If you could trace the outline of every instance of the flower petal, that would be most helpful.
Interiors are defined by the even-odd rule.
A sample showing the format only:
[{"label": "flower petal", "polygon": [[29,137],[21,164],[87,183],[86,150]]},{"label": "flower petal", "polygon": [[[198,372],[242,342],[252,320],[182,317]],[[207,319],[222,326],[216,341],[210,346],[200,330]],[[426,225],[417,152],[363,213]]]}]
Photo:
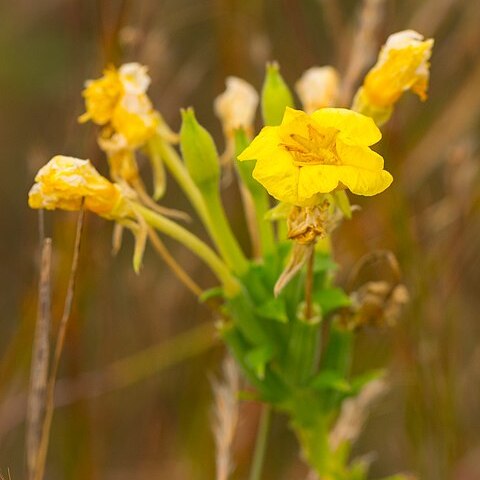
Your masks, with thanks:
[{"label": "flower petal", "polygon": [[349,166],[339,166],[337,172],[339,180],[354,194],[366,196],[371,196],[380,193],[390,186],[393,180],[391,174],[385,170],[375,171]]},{"label": "flower petal", "polygon": [[382,170],[384,166],[384,162],[383,157],[366,146],[360,145],[350,145],[343,142],[337,138],[336,149],[341,161],[342,165],[348,165],[374,171]]},{"label": "flower petal", "polygon": [[371,118],[348,109],[338,108],[325,108],[315,111],[311,116],[320,126],[336,128],[340,132],[339,137],[347,143],[358,144],[368,146],[376,143],[380,140],[382,135],[380,131]]},{"label": "flower petal", "polygon": [[276,151],[272,151],[273,157],[261,158],[258,159],[252,175],[257,181],[261,183],[274,198],[292,204],[296,204],[298,200],[297,187],[300,168],[294,166],[292,159],[290,154],[279,147]]}]

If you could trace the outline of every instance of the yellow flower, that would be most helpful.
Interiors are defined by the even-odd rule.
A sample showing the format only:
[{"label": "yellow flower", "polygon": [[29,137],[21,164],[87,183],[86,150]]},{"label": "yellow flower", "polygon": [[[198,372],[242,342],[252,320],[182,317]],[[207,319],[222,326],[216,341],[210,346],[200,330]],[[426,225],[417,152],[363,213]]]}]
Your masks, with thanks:
[{"label": "yellow flower", "polygon": [[366,77],[362,88],[358,94],[364,102],[377,107],[390,107],[398,101],[404,91],[410,90],[419,96],[422,101],[426,99],[429,80],[429,61],[434,41],[430,39],[424,41],[422,35],[412,30],[405,30],[392,35],[388,38],[379,55],[377,63],[369,72]]},{"label": "yellow flower", "polygon": [[54,157],[43,167],[39,171],[35,178],[35,183],[29,193],[29,206],[36,209],[43,208],[50,210],[59,209],[74,211],[80,209],[84,198],[85,208],[107,218],[112,218],[116,217],[119,205],[124,197],[118,186],[112,183],[98,173],[88,160],[83,160],[71,157],[59,155]]},{"label": "yellow flower", "polygon": [[242,160],[257,160],[252,176],[263,185],[274,198],[287,203],[300,206],[310,206],[320,203],[319,195],[331,192],[337,189],[347,188],[354,194],[371,196],[380,193],[392,183],[392,176],[383,169],[383,158],[368,147],[380,140],[381,134],[372,119],[350,110],[337,108],[326,108],[318,110],[311,115],[287,107],[280,127],[264,127],[260,133],[238,158]]},{"label": "yellow flower", "polygon": [[335,105],[338,95],[340,79],[337,70],[330,66],[313,67],[304,72],[300,79],[296,82],[295,89],[301,101],[305,111],[309,114],[320,108],[331,107]]}]

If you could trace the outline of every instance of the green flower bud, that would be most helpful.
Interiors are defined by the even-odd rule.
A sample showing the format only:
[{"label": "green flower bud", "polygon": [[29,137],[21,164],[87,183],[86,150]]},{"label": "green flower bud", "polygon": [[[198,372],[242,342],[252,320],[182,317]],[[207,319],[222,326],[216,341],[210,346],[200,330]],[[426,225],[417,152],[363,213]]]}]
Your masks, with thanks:
[{"label": "green flower bud", "polygon": [[192,179],[200,188],[209,184],[218,184],[220,176],[220,169],[218,155],[213,139],[207,130],[198,123],[195,116],[193,108],[190,108],[186,110],[182,110],[182,124],[180,132],[180,145],[185,164]]},{"label": "green flower bud", "polygon": [[266,69],[266,75],[262,90],[261,105],[263,119],[265,125],[272,126],[280,125],[285,111],[286,107],[294,107],[294,103],[292,95],[289,88],[280,74],[278,62],[268,63]]}]

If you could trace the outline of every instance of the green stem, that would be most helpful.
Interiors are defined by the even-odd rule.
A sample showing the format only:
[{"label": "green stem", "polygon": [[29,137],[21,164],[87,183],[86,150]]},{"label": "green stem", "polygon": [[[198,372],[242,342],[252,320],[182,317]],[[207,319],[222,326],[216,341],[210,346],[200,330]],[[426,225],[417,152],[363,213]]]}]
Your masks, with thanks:
[{"label": "green stem", "polygon": [[202,221],[208,229],[209,220],[207,207],[200,191],[196,184],[193,181],[175,149],[161,138],[156,138],[152,140],[151,148],[155,151],[159,152],[165,164],[180,186],[186,195]]},{"label": "green stem", "polygon": [[218,247],[227,264],[239,275],[243,274],[248,270],[249,266],[245,256],[240,248],[236,239],[233,234],[225,213],[217,186],[218,185],[206,185],[202,190],[204,200],[208,207],[208,213],[211,227],[209,229],[213,239]]},{"label": "green stem", "polygon": [[271,420],[271,405],[265,404],[262,409],[260,424],[258,429],[253,460],[250,473],[249,480],[260,480],[264,462],[267,443]]},{"label": "green stem", "polygon": [[276,247],[272,222],[269,220],[265,219],[265,214],[269,211],[270,207],[269,199],[267,193],[263,191],[264,192],[257,192],[252,195],[255,208],[256,221],[259,229],[262,252],[264,256],[275,252]]},{"label": "green stem", "polygon": [[232,297],[240,290],[239,282],[235,279],[226,265],[216,254],[211,248],[197,237],[181,226],[157,213],[143,206],[136,204],[134,207],[136,213],[143,217],[146,222],[152,227],[178,241],[188,248],[206,263],[210,267],[212,271],[222,283],[227,296]]},{"label": "green stem", "polygon": [[161,155],[165,164],[191,202],[220,253],[226,262],[239,276],[248,270],[248,263],[235,238],[233,235],[227,220],[220,200],[219,193],[212,188],[208,187],[202,190],[197,186],[189,174],[187,169],[178,154],[172,146],[160,139],[155,139],[154,148],[157,148]]}]

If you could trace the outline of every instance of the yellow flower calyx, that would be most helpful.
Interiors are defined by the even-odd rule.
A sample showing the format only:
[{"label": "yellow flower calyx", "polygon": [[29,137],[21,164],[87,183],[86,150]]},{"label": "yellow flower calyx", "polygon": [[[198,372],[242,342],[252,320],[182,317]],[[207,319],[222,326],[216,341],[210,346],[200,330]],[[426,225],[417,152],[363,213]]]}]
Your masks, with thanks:
[{"label": "yellow flower calyx", "polygon": [[60,209],[72,211],[81,209],[83,199],[85,208],[107,218],[113,218],[117,216],[118,207],[123,197],[120,188],[99,174],[89,161],[67,156],[58,155],[52,158],[45,166],[40,169],[35,178],[35,183],[29,193],[29,207],[37,209],[44,208],[49,210]]},{"label": "yellow flower calyx", "polygon": [[347,109],[333,108],[322,108],[310,115],[287,107],[281,125],[274,127],[264,127],[259,134],[237,159],[242,160],[257,160],[252,176],[262,184],[273,197],[280,201],[299,206],[312,206],[320,203],[320,195],[346,188],[355,194],[369,196],[377,194],[386,189],[392,182],[391,174],[383,169],[383,158],[368,147],[380,140],[381,134],[372,119]]}]

